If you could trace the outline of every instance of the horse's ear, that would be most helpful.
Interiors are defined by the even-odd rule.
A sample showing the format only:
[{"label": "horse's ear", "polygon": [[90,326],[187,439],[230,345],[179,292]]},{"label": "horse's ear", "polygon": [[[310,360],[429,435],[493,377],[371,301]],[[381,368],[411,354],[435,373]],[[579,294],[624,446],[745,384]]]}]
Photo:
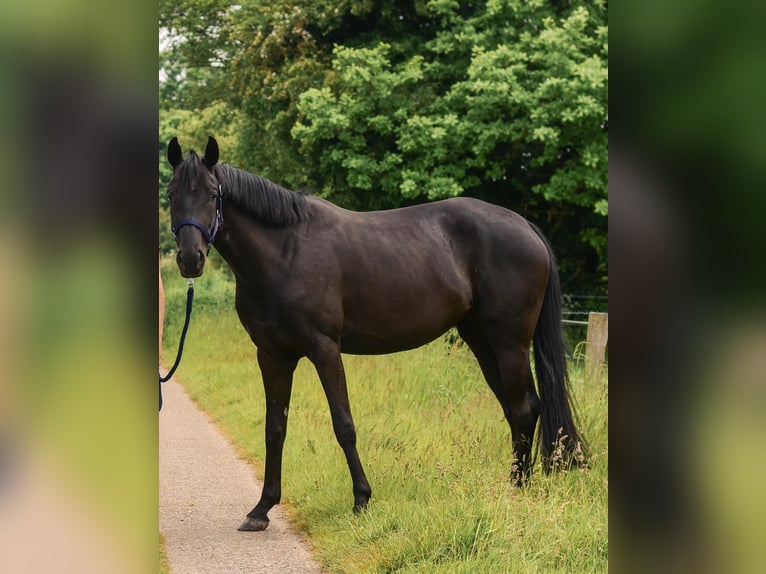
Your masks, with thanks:
[{"label": "horse's ear", "polygon": [[167,158],[172,167],[177,167],[183,160],[182,151],[177,139],[177,137],[173,137],[170,141],[168,145],[167,152]]},{"label": "horse's ear", "polygon": [[203,160],[204,164],[209,168],[211,168],[218,162],[219,156],[219,148],[216,140],[211,135],[209,137]]}]

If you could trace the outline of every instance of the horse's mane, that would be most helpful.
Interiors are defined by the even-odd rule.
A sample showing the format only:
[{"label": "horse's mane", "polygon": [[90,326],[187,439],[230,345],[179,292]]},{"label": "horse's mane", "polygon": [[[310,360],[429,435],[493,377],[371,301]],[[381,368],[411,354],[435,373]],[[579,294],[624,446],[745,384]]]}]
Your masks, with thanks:
[{"label": "horse's mane", "polygon": [[247,213],[251,214],[262,224],[272,227],[280,227],[303,221],[309,218],[311,211],[306,192],[297,192],[286,189],[273,182],[259,176],[226,164],[217,164],[215,168],[215,174],[222,186],[225,201],[231,202]]}]

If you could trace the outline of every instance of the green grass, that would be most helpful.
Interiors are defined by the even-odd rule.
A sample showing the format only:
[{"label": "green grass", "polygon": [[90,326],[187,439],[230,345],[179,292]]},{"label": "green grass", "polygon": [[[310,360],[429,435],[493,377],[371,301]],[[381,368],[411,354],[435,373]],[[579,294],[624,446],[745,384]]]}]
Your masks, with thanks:
[{"label": "green grass", "polygon": [[161,533],[159,536],[159,553],[158,562],[159,574],[170,574],[170,571],[165,544],[164,538]]},{"label": "green grass", "polygon": [[[357,429],[359,452],[374,493],[367,513],[352,515],[351,483],[345,460],[334,438],[328,407],[314,369],[304,358],[296,369],[283,467],[283,500],[296,524],[305,532],[319,560],[328,571],[353,573],[394,572],[541,572],[604,572],[608,570],[607,477],[607,385],[583,385],[581,369],[573,369],[573,386],[593,455],[590,469],[548,476],[537,466],[532,484],[520,491],[510,488],[508,480],[511,462],[510,433],[498,403],[485,383],[474,358],[466,348],[452,349],[440,339],[421,349],[382,357],[344,356],[351,406]],[[262,476],[264,455],[264,399],[256,352],[235,315],[231,282],[217,271],[197,280],[195,308],[183,362],[177,374],[199,406],[208,412]],[[166,363],[174,352],[183,317],[185,284],[169,261],[166,270],[167,323],[165,333]]]}]

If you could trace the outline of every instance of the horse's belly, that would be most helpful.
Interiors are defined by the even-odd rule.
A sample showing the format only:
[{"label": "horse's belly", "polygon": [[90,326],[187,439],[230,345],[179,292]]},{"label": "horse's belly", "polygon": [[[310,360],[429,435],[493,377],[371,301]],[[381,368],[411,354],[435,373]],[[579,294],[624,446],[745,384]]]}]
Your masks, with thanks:
[{"label": "horse's belly", "polygon": [[341,351],[350,354],[387,354],[417,348],[435,339],[457,324],[469,309],[470,301],[465,297],[455,295],[448,298],[437,298],[414,300],[398,306],[392,306],[385,303],[370,304],[363,313],[347,315],[341,339]]},{"label": "horse's belly", "polygon": [[341,337],[341,352],[346,354],[369,355],[386,354],[404,351],[416,348],[428,343],[444,333],[449,327],[436,332],[413,334],[399,334],[388,336],[376,334],[350,333]]}]

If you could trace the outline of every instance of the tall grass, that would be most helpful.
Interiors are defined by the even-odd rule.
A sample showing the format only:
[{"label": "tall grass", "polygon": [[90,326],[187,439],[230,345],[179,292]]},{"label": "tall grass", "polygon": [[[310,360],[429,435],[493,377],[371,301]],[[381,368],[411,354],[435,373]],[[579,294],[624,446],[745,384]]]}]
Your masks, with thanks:
[{"label": "tall grass", "polygon": [[[602,572],[608,570],[607,489],[607,385],[584,385],[580,368],[572,370],[573,388],[592,454],[590,469],[546,476],[537,465],[532,483],[520,491],[508,486],[511,461],[510,432],[498,403],[485,383],[470,351],[438,340],[418,350],[380,357],[344,356],[351,405],[357,428],[359,451],[374,493],[367,513],[352,515],[351,483],[345,460],[334,438],[328,407],[313,366],[303,359],[296,370],[283,466],[283,500],[296,523],[307,535],[320,561],[331,572],[365,573],[382,572]],[[264,457],[264,397],[255,349],[235,315],[231,280],[217,270],[197,280],[195,308],[184,359],[177,374],[196,402],[225,430],[245,458],[262,474]],[[173,354],[182,323],[185,285],[169,261],[166,267],[167,322],[165,332],[166,357]],[[254,505],[261,493],[252,492]]]}]

